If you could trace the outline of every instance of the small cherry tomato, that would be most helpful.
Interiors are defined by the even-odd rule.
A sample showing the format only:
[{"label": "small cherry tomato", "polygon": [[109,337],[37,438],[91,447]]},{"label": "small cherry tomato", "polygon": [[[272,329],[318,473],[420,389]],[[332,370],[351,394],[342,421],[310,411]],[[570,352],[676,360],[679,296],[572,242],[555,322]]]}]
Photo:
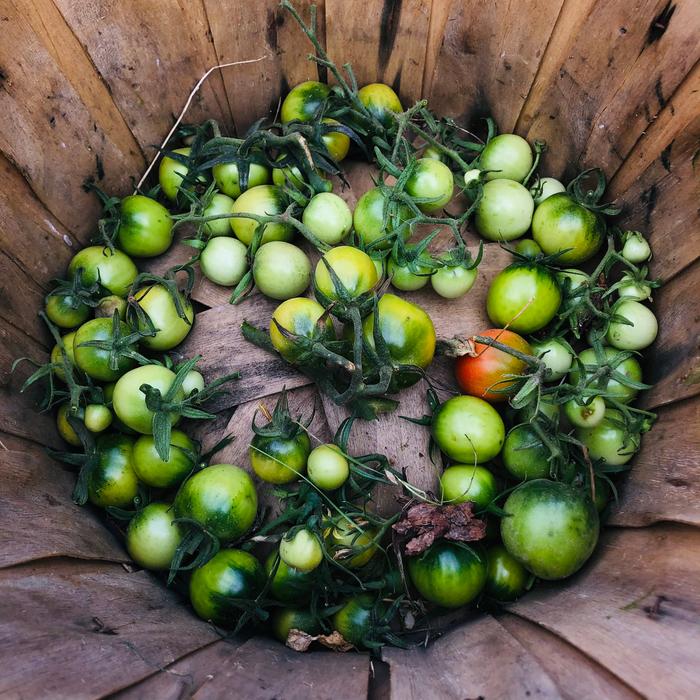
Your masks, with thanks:
[{"label": "small cherry tomato", "polygon": [[350,470],[348,461],[335,444],[322,444],[313,449],[307,458],[307,474],[309,479],[319,488],[330,491],[340,488],[348,479]]},{"label": "small cherry tomato", "polygon": [[183,534],[179,525],[173,522],[174,516],[170,504],[156,502],[148,505],[136,513],[129,523],[126,534],[126,548],[133,561],[140,566],[149,570],[160,571],[169,569],[177,548],[181,543]]},{"label": "small cherry tomato", "polygon": [[280,558],[289,566],[294,569],[304,572],[309,572],[317,568],[323,560],[323,548],[317,535],[307,529],[303,528],[298,530],[289,538],[285,535],[280,542],[279,549]]}]

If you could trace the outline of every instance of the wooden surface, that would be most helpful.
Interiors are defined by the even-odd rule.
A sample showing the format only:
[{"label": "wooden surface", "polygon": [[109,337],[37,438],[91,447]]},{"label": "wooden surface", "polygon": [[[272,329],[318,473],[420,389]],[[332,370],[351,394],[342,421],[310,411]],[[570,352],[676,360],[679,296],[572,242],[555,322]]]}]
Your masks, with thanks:
[{"label": "wooden surface", "polygon": [[[483,617],[450,632],[426,651],[385,650],[373,670],[367,656],[320,653],[300,657],[265,639],[222,641],[155,578],[122,568],[123,549],[89,512],[69,504],[72,476],[41,453],[42,445],[58,445],[51,416],[35,414],[30,397],[16,394],[29,367],[10,375],[10,361],[23,354],[41,360],[51,344],[34,311],[49,282],[94,231],[98,203],[80,187],[91,176],[111,193],[126,194],[204,70],[216,63],[262,58],[259,62],[215,71],[195,99],[186,120],[216,117],[228,133],[244,131],[257,116],[275,111],[287,86],[320,74],[306,59],[309,47],[274,0],[237,5],[219,0],[89,3],[79,0],[9,1],[0,14],[0,177],[0,291],[0,464],[5,478],[0,483],[0,627],[0,695],[9,698],[92,698],[120,691],[127,698],[248,697],[362,698],[543,697],[585,698],[692,697],[698,686],[699,464],[697,281],[700,252],[697,165],[700,94],[700,7],[696,1],[527,0],[516,8],[507,1],[462,3],[455,0],[318,1],[321,40],[335,59],[352,61],[361,82],[384,80],[394,85],[406,106],[425,95],[437,111],[458,117],[468,128],[492,112],[505,129],[550,142],[544,168],[552,176],[593,164],[603,164],[611,181],[610,194],[625,208],[620,224],[647,232],[655,251],[651,272],[668,283],[657,295],[661,329],[645,371],[657,385],[644,400],[660,412],[623,487],[600,551],[582,573],[562,585],[543,585],[497,618]],[[193,298],[205,307],[182,352],[203,352],[207,375],[238,369],[246,374],[218,404],[218,420],[193,427],[207,450],[228,431],[238,439],[215,459],[246,464],[249,421],[261,401],[270,407],[284,385],[294,401],[308,402],[313,392],[306,379],[242,340],[238,327],[244,318],[264,327],[274,304],[257,296],[234,308],[227,305],[227,291],[198,279]],[[426,434],[396,417],[358,427],[351,448],[361,453],[391,444],[393,462],[424,488],[434,488],[436,473],[425,469]],[[440,333],[456,327],[469,333],[487,327],[482,301],[489,275],[507,261],[504,252],[490,245],[479,280],[464,307],[441,304],[428,291],[412,296],[432,314]],[[341,193],[352,205],[371,182],[368,168],[349,164],[350,189]],[[343,415],[326,401],[312,428],[325,440]],[[420,386],[405,394],[401,412],[420,415],[424,393]],[[158,270],[182,260],[190,251],[180,247],[152,263]],[[437,363],[435,376],[449,380],[449,368]],[[297,6],[308,19],[310,0],[298,0]],[[394,496],[387,491],[379,499],[389,506]]]}]

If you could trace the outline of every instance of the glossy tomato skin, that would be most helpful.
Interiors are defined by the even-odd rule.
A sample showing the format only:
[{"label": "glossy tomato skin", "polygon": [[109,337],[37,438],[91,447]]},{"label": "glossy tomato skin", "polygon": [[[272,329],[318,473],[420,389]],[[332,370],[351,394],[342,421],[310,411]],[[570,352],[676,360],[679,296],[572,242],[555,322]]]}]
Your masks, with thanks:
[{"label": "glossy tomato skin", "polygon": [[522,481],[550,477],[550,464],[548,460],[550,453],[534,430],[529,424],[525,423],[512,428],[506,436],[501,457],[504,465],[510,474],[516,479]]},{"label": "glossy tomato skin", "polygon": [[[164,367],[153,365],[145,365],[131,370],[121,376],[115,385],[112,398],[114,413],[129,428],[143,434],[153,434],[152,424],[154,413],[147,407],[144,394],[139,390],[142,385],[147,384],[157,388],[163,397],[170,388],[175,378],[175,373]],[[170,417],[171,424],[175,425],[179,420],[179,416],[173,412]],[[185,397],[181,389],[176,394],[173,401],[180,401]]]},{"label": "glossy tomato skin", "polygon": [[[59,406],[56,416],[56,424],[57,430],[61,438],[70,445],[78,447],[82,445],[80,438],[71,424],[68,420],[70,413],[70,407],[68,403],[64,403]],[[79,412],[76,418],[82,419],[82,415]]]},{"label": "glossy tomato skin", "polygon": [[[294,605],[302,605],[310,599],[314,580],[312,572],[304,572],[290,567],[280,559],[275,570],[275,563],[280,553],[275,549],[267,558],[265,562],[265,570],[268,577],[272,576],[269,588],[269,593],[275,600]],[[274,569],[274,576],[271,575]]]},{"label": "glossy tomato skin", "polygon": [[195,611],[202,619],[211,621],[224,627],[234,627],[242,612],[238,601],[252,601],[260,594],[265,582],[265,574],[259,561],[250,553],[237,549],[222,549],[210,561],[195,570],[190,580],[189,592],[192,605]]},{"label": "glossy tomato skin", "polygon": [[201,252],[199,261],[202,274],[208,279],[214,283],[222,286],[233,287],[239,283],[249,268],[248,257],[248,250],[244,244],[235,237],[221,235],[210,240]]},{"label": "glossy tomato skin", "polygon": [[[384,210],[386,198],[384,193],[378,186],[370,189],[361,196],[356,205],[353,215],[353,221],[356,232],[359,238],[366,247],[371,245],[377,249],[386,249],[391,247],[391,240],[377,242],[394,230],[392,220],[387,221],[387,227],[383,227],[384,217]],[[398,209],[399,223],[411,219],[413,215],[409,207],[401,204]],[[404,239],[409,238],[410,232],[406,226],[403,232]]]},{"label": "glossy tomato skin", "polygon": [[133,504],[133,500],[138,494],[138,480],[133,465],[133,438],[117,434],[107,434],[99,437],[96,442],[96,446],[98,454],[98,464],[90,471],[87,482],[88,496],[91,503],[100,507],[130,508]]},{"label": "glossy tomato skin", "polygon": [[446,608],[457,608],[465,605],[474,600],[481,592],[486,582],[486,561],[482,553],[467,545],[458,544],[439,539],[427,550],[420,555],[406,558],[407,569],[412,582],[422,597],[431,602]]},{"label": "glossy tomato skin", "polygon": [[591,459],[602,459],[609,465],[620,466],[626,464],[630,461],[640,446],[640,435],[636,433],[625,435],[625,430],[618,424],[624,422],[622,412],[608,407],[602,420],[594,426],[589,428],[577,428],[576,436],[588,449]]},{"label": "glossy tomato skin", "polygon": [[82,302],[79,298],[72,295],[55,295],[51,294],[46,297],[45,306],[45,312],[50,321],[60,328],[65,329],[75,328],[86,321],[90,314],[90,307]]},{"label": "glossy tomato skin", "polygon": [[487,568],[487,575],[485,591],[488,596],[500,602],[508,602],[516,600],[525,593],[529,578],[529,574],[519,561],[512,556],[501,543],[488,548],[486,552]]},{"label": "glossy tomato skin", "polygon": [[434,291],[443,298],[450,299],[455,299],[460,297],[467,293],[473,286],[478,274],[478,268],[468,268],[461,265],[459,266],[447,266],[439,268],[430,275],[430,283]]},{"label": "glossy tomato skin", "polygon": [[153,570],[165,570],[169,568],[178,546],[181,542],[183,534],[180,526],[173,522],[174,516],[170,504],[156,502],[148,505],[136,513],[129,523],[126,535],[126,545],[128,553],[134,562],[146,569]]},{"label": "glossy tomato skin", "polygon": [[[345,159],[349,151],[350,145],[350,138],[344,133],[340,131],[330,131],[322,135],[322,140],[326,147],[332,159],[338,163]],[[321,123],[328,124],[340,124],[336,119],[324,118]]]},{"label": "glossy tomato skin", "polygon": [[[428,367],[432,361],[435,353],[436,337],[434,326],[429,316],[421,307],[393,294],[383,294],[378,303],[379,323],[381,335],[386,344],[392,360],[399,365],[413,365],[424,369]],[[363,322],[363,333],[365,341],[374,348],[374,314],[370,314]],[[401,388],[411,385],[420,378],[416,375],[400,379],[396,388]]]},{"label": "glossy tomato skin", "polygon": [[329,250],[317,264],[314,276],[314,288],[317,298],[321,304],[329,303],[339,298],[333,282],[323,259],[327,262],[334,271],[347,291],[352,297],[356,298],[373,289],[378,282],[377,271],[371,258],[361,250],[350,246],[339,246]]},{"label": "glossy tomato skin", "polygon": [[333,628],[340,633],[345,640],[357,647],[362,648],[367,640],[371,638],[374,627],[376,602],[373,596],[366,594],[361,594],[350,599],[332,617]]},{"label": "glossy tomato skin", "polygon": [[153,435],[142,435],[135,441],[133,454],[134,467],[138,477],[143,483],[156,488],[171,488],[182,482],[195,466],[193,456],[197,451],[197,447],[194,441],[182,431],[173,428],[171,432],[170,443],[171,447],[169,460],[165,461],[161,458],[155,447],[155,441]]},{"label": "glossy tomato skin", "polygon": [[120,223],[116,243],[127,254],[134,257],[152,257],[162,254],[171,246],[173,238],[172,220],[168,211],[163,205],[148,197],[141,195],[131,195],[123,199],[120,206]]},{"label": "glossy tomato skin", "polygon": [[258,499],[254,484],[250,476],[242,469],[233,465],[220,464],[207,467],[190,477],[179,490],[174,503],[175,514],[180,518],[194,519],[223,542],[233,541],[247,532],[253,524],[257,513]]},{"label": "glossy tomato skin", "polygon": [[417,198],[429,198],[435,201],[422,203],[418,205],[421,210],[428,213],[437,211],[443,208],[452,198],[454,187],[454,180],[452,172],[447,165],[438,160],[427,158],[421,158],[416,161],[415,169],[406,184],[405,191],[411,196]]},{"label": "glossy tomato skin", "polygon": [[488,181],[483,187],[482,197],[477,207],[474,221],[477,230],[482,237],[491,241],[510,241],[518,238],[526,233],[530,227],[534,209],[534,203],[531,195],[525,187],[517,182],[505,179]]},{"label": "glossy tomato skin", "polygon": [[[117,369],[111,369],[110,364],[110,351],[87,345],[88,342],[99,341],[111,343],[113,339],[113,320],[108,318],[95,318],[83,324],[75,333],[73,344],[74,359],[77,366],[92,378],[102,382],[113,382],[135,365],[135,360],[124,356],[119,357]],[[120,320],[119,324],[122,337],[129,335],[131,331],[125,323]]]},{"label": "glossy tomato skin", "polygon": [[352,212],[346,202],[337,195],[330,192],[322,192],[311,198],[302,215],[302,222],[317,238],[330,245],[337,245],[345,238],[352,228],[353,220]]},{"label": "glossy tomato skin", "polygon": [[442,497],[443,502],[455,503],[472,502],[480,509],[485,508],[495,500],[498,494],[498,488],[496,480],[492,473],[486,468],[479,465],[462,465],[458,464],[447,467],[440,478]]},{"label": "glossy tomato skin", "polygon": [[[339,517],[330,531],[329,538],[334,547],[334,553],[339,555],[335,558],[346,568],[355,569],[360,568],[367,564],[378,551],[378,546],[374,541],[377,535],[377,531],[366,525],[361,526],[354,522],[349,522],[345,517]],[[345,556],[344,550],[352,550],[356,553],[351,556]],[[338,554],[339,550],[343,555]]]},{"label": "glossy tomato skin", "polygon": [[292,533],[288,532],[283,536],[279,546],[279,554],[282,561],[292,568],[305,572],[310,572],[317,568],[323,560],[324,550],[320,540],[316,533],[305,527]]},{"label": "glossy tomato skin", "polygon": [[306,470],[306,464],[311,448],[310,440],[306,432],[301,432],[292,439],[255,435],[250,443],[249,454],[252,467],[258,477],[267,483],[280,484],[289,483],[298,479]]},{"label": "glossy tomato skin", "polygon": [[393,287],[401,291],[416,291],[426,286],[431,278],[431,269],[424,265],[419,265],[413,270],[407,265],[399,265],[393,258],[389,258],[387,264],[387,273],[389,276]]},{"label": "glossy tomato skin", "polygon": [[555,338],[550,339],[538,342],[531,343],[532,354],[541,359],[544,363],[547,370],[546,381],[559,381],[568,373],[572,366],[574,357],[571,350],[559,339]]},{"label": "glossy tomato skin", "polygon": [[515,263],[502,270],[493,280],[487,294],[487,312],[490,319],[500,327],[508,327],[514,331],[526,334],[532,333],[543,328],[553,319],[561,304],[562,296],[556,276],[545,267],[531,263]]},{"label": "glossy tomato skin", "polygon": [[272,631],[276,639],[282,643],[286,643],[290,632],[294,629],[313,635],[320,633],[321,628],[317,618],[310,611],[303,609],[281,608],[275,608],[271,614],[270,621]]},{"label": "glossy tomato skin", "polygon": [[536,208],[532,222],[533,237],[547,256],[569,249],[558,258],[558,264],[579,264],[591,258],[600,248],[605,240],[606,230],[605,224],[601,216],[578,203],[566,193],[557,193],[548,197]]},{"label": "glossy tomato skin", "polygon": [[350,468],[348,460],[334,443],[319,445],[311,451],[307,460],[307,468],[308,478],[319,488],[330,491],[339,488],[346,482],[350,474]]},{"label": "glossy tomato skin", "polygon": [[[241,214],[254,214],[259,216],[270,215],[278,215],[284,212],[288,203],[282,188],[272,185],[260,185],[248,189],[237,198],[232,208],[232,213]],[[251,245],[258,223],[253,218],[230,218],[230,225],[237,238],[247,246]],[[262,237],[262,243],[267,243],[271,241],[290,241],[293,237],[293,229],[287,223],[271,222],[264,225]]]},{"label": "glossy tomato skin", "polygon": [[446,401],[436,410],[431,429],[433,438],[440,449],[452,459],[465,464],[484,463],[494,458],[501,450],[505,436],[505,427],[499,414],[489,403],[476,397],[468,396],[457,396]]},{"label": "glossy tomato skin", "polygon": [[310,121],[319,115],[330,93],[330,89],[328,85],[315,81],[305,81],[295,86],[284,99],[281,109],[280,116],[283,123],[294,121]]},{"label": "glossy tomato skin", "polygon": [[91,432],[96,433],[102,432],[108,428],[112,422],[113,416],[109,408],[103,404],[90,404],[85,407],[84,414],[84,419],[85,425]]},{"label": "glossy tomato skin", "polygon": [[[219,188],[223,194],[233,199],[238,198],[242,192],[238,165],[234,162],[215,165],[212,169],[212,174]],[[270,171],[266,166],[255,163],[250,163],[248,171],[248,180],[246,190],[262,185],[266,185],[270,180]],[[217,235],[230,235],[227,229],[226,234],[220,233]],[[227,227],[232,225],[226,221]],[[227,211],[231,212],[231,206]]]},{"label": "glossy tomato skin", "polygon": [[[635,382],[641,382],[643,378],[641,365],[635,357],[629,357],[620,363],[616,363],[616,359],[622,352],[606,345],[603,349],[604,361],[615,366],[616,372]],[[601,389],[607,396],[623,403],[629,403],[637,397],[638,390],[624,385],[611,376]],[[594,348],[587,348],[579,353],[578,358],[584,366],[586,377],[591,377],[600,366]],[[570,384],[577,385],[581,380],[581,374],[578,363],[574,363],[568,377]]]},{"label": "glossy tomato skin", "polygon": [[82,281],[89,286],[99,281],[100,285],[109,292],[120,297],[126,296],[138,273],[137,267],[127,254],[117,249],[110,251],[108,247],[98,246],[89,246],[78,252],[72,259],[68,267],[68,279],[72,280],[80,269],[82,273]]},{"label": "glossy tomato skin", "polygon": [[[325,310],[317,301],[303,297],[296,297],[285,301],[276,308],[272,315],[269,328],[270,338],[274,348],[290,363],[294,363],[298,358],[299,352],[292,341],[284,336],[277,325],[294,335],[307,338],[312,338],[318,322]],[[324,330],[320,338],[321,341],[335,339],[335,333],[332,321],[328,316],[322,326]]]},{"label": "glossy tomato skin", "polygon": [[[235,199],[228,195],[221,193],[215,193],[212,197],[209,203],[202,212],[202,216],[207,217],[224,215],[230,213]],[[209,221],[204,224],[204,228],[211,238],[220,237],[227,237],[231,235],[230,219],[226,218],[221,218]]]},{"label": "glossy tomato skin", "polygon": [[534,575],[545,580],[555,580],[568,577],[582,567],[592,553],[598,540],[599,526],[598,513],[590,498],[581,490],[560,482],[538,479],[524,483],[511,493],[503,508],[508,515],[501,519],[501,533],[506,549]]},{"label": "glossy tomato skin", "polygon": [[[133,295],[138,304],[148,315],[156,330],[155,335],[144,335],[139,342],[150,350],[159,351],[167,351],[178,345],[190,333],[194,320],[194,310],[190,300],[186,298],[184,294],[178,292],[179,300],[186,318],[181,318],[178,314],[177,308],[173,299],[166,287],[157,283],[141,288]],[[138,329],[144,333],[149,330],[147,325],[139,322]]]},{"label": "glossy tomato skin", "polygon": [[374,83],[363,86],[358,92],[358,97],[362,103],[375,118],[387,129],[391,127],[394,121],[393,113],[399,113],[403,111],[403,108],[399,98],[395,91],[387,85],[380,83]]},{"label": "glossy tomato skin", "polygon": [[[505,379],[506,375],[522,375],[527,368],[527,363],[499,349],[480,343],[475,343],[474,349],[476,356],[470,354],[459,357],[455,363],[455,373],[458,385],[463,393],[481,398],[492,403],[503,402],[515,392],[516,386],[512,380]],[[528,342],[519,335],[509,330],[497,329],[489,329],[478,334],[479,336],[488,337],[527,355],[531,355],[532,351]]]},{"label": "glossy tomato skin", "polygon": [[515,181],[519,183],[523,181],[530,171],[533,164],[533,156],[531,147],[525,139],[515,134],[500,134],[491,139],[484,148],[479,157],[479,167],[485,171],[489,171],[486,175],[486,180],[506,179]]},{"label": "glossy tomato skin", "polygon": [[[175,201],[183,181],[189,170],[188,166],[175,158],[167,156],[162,156],[159,166],[159,184],[164,195],[171,201]],[[192,149],[186,146],[182,148],[175,149],[171,152],[188,158]]]},{"label": "glossy tomato skin", "polygon": [[278,300],[284,300],[300,296],[307,288],[311,280],[312,272],[311,262],[305,252],[298,247],[284,241],[270,241],[259,248],[253,262],[253,278],[258,289],[267,297]]}]

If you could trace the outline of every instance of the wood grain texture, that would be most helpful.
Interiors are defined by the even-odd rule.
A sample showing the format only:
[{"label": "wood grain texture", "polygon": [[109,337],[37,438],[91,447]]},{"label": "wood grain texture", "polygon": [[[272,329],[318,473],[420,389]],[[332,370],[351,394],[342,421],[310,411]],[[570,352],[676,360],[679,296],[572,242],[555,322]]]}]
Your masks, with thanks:
[{"label": "wood grain texture", "polygon": [[[468,3],[455,0],[451,2],[434,3],[443,18],[443,30],[441,34],[436,26],[431,28],[431,36],[442,38],[437,46],[434,37],[428,49],[438,50],[432,75],[426,75],[426,93],[433,108],[444,114],[456,117],[465,127],[484,132],[483,117],[492,116],[503,133],[512,131],[528,94],[557,18],[563,0],[529,0],[519,4],[517,9],[507,0],[480,0]],[[443,15],[448,4],[450,8],[447,17]]]},{"label": "wood grain texture", "polygon": [[660,521],[672,521],[700,525],[700,396],[684,401],[680,401],[664,407],[658,411],[658,418],[652,430],[643,436],[641,450],[632,463],[632,470],[621,483],[619,503],[613,506],[610,521],[613,525],[632,526],[645,526]]},{"label": "wood grain texture", "polygon": [[121,546],[89,508],[80,508],[72,503],[71,494],[77,475],[65,470],[37,446],[25,443],[23,451],[0,451],[3,477],[0,487],[0,538],[4,542],[0,557],[0,568],[32,560],[53,557],[69,557],[118,561],[128,561],[129,557]]},{"label": "wood grain texture", "polygon": [[491,616],[482,616],[477,619],[466,622],[460,628],[452,630],[423,650],[404,651],[393,648],[383,648],[381,657],[389,664],[391,698],[411,700],[441,700],[449,698],[514,698],[518,697],[557,698],[562,697],[553,681],[532,654]]},{"label": "wood grain texture", "polygon": [[87,177],[96,177],[102,187],[112,192],[125,193],[131,176],[143,167],[143,159],[138,145],[82,48],[51,3],[5,3],[2,16],[4,41],[0,47],[0,64],[2,71],[0,98],[0,151],[15,164],[46,208],[73,234],[84,241],[92,230],[100,208],[95,197],[82,191],[81,186]]},{"label": "wood grain texture", "polygon": [[602,535],[597,552],[582,573],[566,581],[541,585],[508,609],[555,633],[607,668],[625,683],[646,697],[693,697],[700,682],[700,668],[697,663],[697,631],[700,620],[700,529],[663,524],[654,528],[609,530]]},{"label": "wood grain texture", "polygon": [[0,619],[0,649],[4,671],[0,678],[0,693],[5,698],[49,697],[70,700],[100,697],[130,685],[217,638],[216,632],[196,618],[175,594],[144,572],[127,573],[120,565],[69,561],[53,561],[15,567],[0,571],[0,590],[2,594],[2,615]]},{"label": "wood grain texture", "polygon": [[327,50],[331,59],[338,65],[351,63],[359,86],[375,82],[382,82],[392,86],[399,96],[405,109],[423,97],[423,77],[431,8],[432,3],[425,0],[366,0],[359,9],[357,5],[339,0],[326,0],[326,30]]}]

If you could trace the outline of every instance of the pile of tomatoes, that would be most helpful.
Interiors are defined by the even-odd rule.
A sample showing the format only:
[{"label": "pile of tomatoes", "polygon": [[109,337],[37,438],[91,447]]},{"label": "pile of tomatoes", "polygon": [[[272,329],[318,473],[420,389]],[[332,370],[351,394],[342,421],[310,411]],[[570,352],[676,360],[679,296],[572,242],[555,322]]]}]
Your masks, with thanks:
[{"label": "pile of tomatoes", "polygon": [[[605,187],[601,172],[588,170],[568,185],[537,174],[542,147],[513,134],[497,135],[490,121],[486,140],[466,141],[454,121],[437,118],[422,102],[406,112],[390,86],[339,81],[335,88],[313,81],[298,85],[283,99],[279,123],[257,123],[243,139],[224,137],[212,122],[182,129],[161,156],[157,185],[122,199],[107,198],[96,244],[79,251],[46,299],[44,317],[56,341],[50,363],[38,369],[27,382],[47,381],[46,409],[55,407],[59,433],[72,449],[56,456],[79,469],[74,499],[106,510],[135,562],[187,588],[195,613],[223,628],[267,627],[283,642],[318,639],[330,645],[372,648],[431,630],[430,611],[516,600],[538,579],[561,579],[576,573],[593,553],[618,473],[625,470],[654,416],[632,405],[643,385],[639,353],[654,341],[658,324],[647,303],[656,284],[647,278],[648,243],[639,232],[621,232],[608,222],[615,210],[599,202]],[[206,385],[194,359],[175,362],[173,352],[196,323],[190,295],[196,267],[213,283],[230,288],[237,304],[253,290],[279,302],[266,329],[244,328],[245,336],[309,375],[321,391],[351,412],[332,443],[320,444],[308,429],[310,417],[291,415],[284,393],[266,423],[252,422],[249,452],[253,475],[236,465],[213,463],[191,436],[188,421],[211,418],[205,404],[233,374]],[[375,419],[401,402],[401,389],[423,380],[433,415],[413,418],[429,431],[436,450],[423,458],[426,470],[443,463],[439,493],[421,493],[381,454],[351,455],[346,447],[354,421]],[[409,295],[429,284],[447,303],[470,292],[482,257],[499,244],[508,247],[514,261],[490,281],[485,309],[493,326],[470,338],[437,338],[432,318]],[[438,509],[470,503],[469,516],[486,522],[484,541],[443,537],[409,556],[394,527],[417,502]],[[344,178],[340,164],[350,152],[377,164],[376,185],[361,195],[353,210],[332,189]],[[139,271],[134,261],[164,254],[180,228],[193,258],[160,276]],[[372,490],[379,483],[402,489],[408,504],[389,518],[372,510]],[[429,370],[437,350],[453,357],[457,388],[433,387]],[[275,515],[258,508],[259,483],[269,484],[281,504]],[[473,257],[462,236],[472,227],[488,244]]]}]

